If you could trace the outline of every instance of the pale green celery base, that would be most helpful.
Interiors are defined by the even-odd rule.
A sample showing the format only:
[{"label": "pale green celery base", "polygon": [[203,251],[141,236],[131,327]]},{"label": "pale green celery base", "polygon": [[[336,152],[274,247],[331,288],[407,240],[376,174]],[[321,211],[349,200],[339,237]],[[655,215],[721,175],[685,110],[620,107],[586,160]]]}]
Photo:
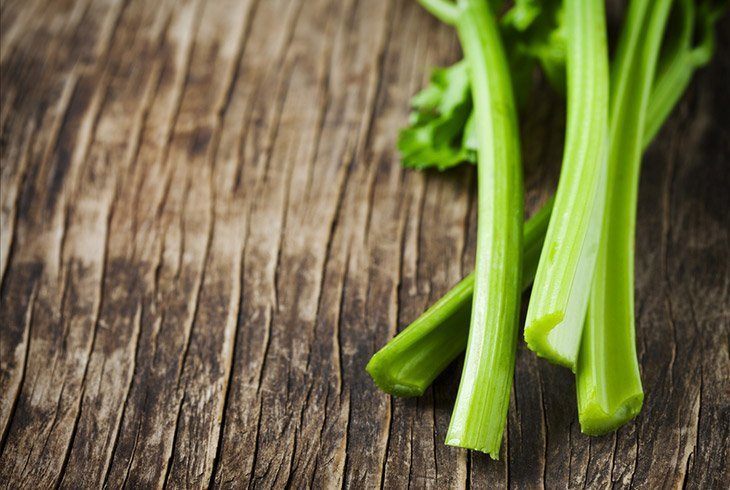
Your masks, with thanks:
[{"label": "pale green celery base", "polygon": [[456,303],[459,307],[446,318],[443,329],[432,329],[433,319],[427,316],[414,322],[415,328],[397,337],[372,357],[365,369],[380,389],[395,396],[409,397],[422,395],[438,375],[449,364],[463,351],[464,340],[468,334],[467,330],[469,309],[468,304]]},{"label": "pale green celery base", "polygon": [[471,273],[374,355],[366,366],[366,370],[381,389],[396,396],[420,396],[444,368],[463,351],[468,332],[474,277]]},{"label": "pale green celery base", "polygon": [[564,316],[561,312],[558,312],[546,315],[532,322],[529,329],[526,328],[524,332],[524,338],[529,349],[536,353],[539,357],[544,358],[555,364],[575,370],[575,361],[567,353],[558,351],[551,342],[550,336],[555,332],[555,328],[563,322]]},{"label": "pale green celery base", "polygon": [[642,407],[644,395],[641,392],[630,396],[621,401],[615,409],[611,410],[604,407],[592,396],[585,402],[581,406],[579,410],[579,420],[582,432],[591,436],[600,436],[614,431],[637,416]]},{"label": "pale green celery base", "polygon": [[446,329],[428,332],[429,323],[421,322],[422,327],[416,329],[415,341],[408,335],[396,338],[394,344],[388,344],[385,348],[374,355],[365,369],[382,390],[396,396],[409,397],[422,395],[438,374],[462,352],[463,340],[467,335],[467,321],[469,309],[462,307],[451,315]]},{"label": "pale green celery base", "polygon": [[461,439],[454,437],[447,437],[445,441],[445,445],[449,446],[456,447],[478,451],[489,455],[492,460],[498,461],[500,452],[501,446],[495,450],[492,450],[486,446],[480,445],[472,441],[465,439]]},{"label": "pale green celery base", "polygon": [[397,375],[394,375],[387,365],[383,365],[374,358],[366,365],[366,370],[370,375],[377,386],[384,392],[400,397],[414,397],[423,395],[426,387],[415,384],[410,384]]},{"label": "pale green celery base", "polygon": [[605,195],[605,168],[599,179],[601,183],[598,202],[594,204],[582,250],[580,251],[577,270],[581,272],[575,276],[564,310],[553,311],[531,321],[525,328],[524,336],[529,348],[542,357],[555,364],[567,367],[575,374],[577,367],[577,362],[589,298],[599,242]]}]

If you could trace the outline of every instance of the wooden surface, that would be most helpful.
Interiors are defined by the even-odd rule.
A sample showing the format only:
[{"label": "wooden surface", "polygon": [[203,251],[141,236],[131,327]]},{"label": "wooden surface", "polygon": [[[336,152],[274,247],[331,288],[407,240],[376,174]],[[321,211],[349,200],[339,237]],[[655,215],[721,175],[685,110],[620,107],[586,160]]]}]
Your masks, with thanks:
[{"label": "wooden surface", "polygon": [[[572,375],[540,360],[520,345],[502,462],[442,445],[461,369],[453,365],[421,399],[392,399],[377,390],[363,369],[371,354],[472,268],[475,236],[474,173],[469,167],[442,174],[401,170],[393,143],[407,116],[408,98],[425,83],[430,67],[458,59],[456,36],[407,0],[56,0],[4,0],[0,2],[2,179],[0,345],[0,485],[7,488],[161,486],[406,488],[599,487],[609,486],[727,488],[730,450],[730,363],[728,359],[730,264],[730,91],[730,23],[723,21],[714,65],[698,74],[676,112],[646,154],[639,198],[636,271],[638,345],[647,400],[639,418],[613,435],[590,439],[579,432]],[[522,122],[529,210],[551,193],[561,152],[563,107],[543,86],[531,102]]]}]

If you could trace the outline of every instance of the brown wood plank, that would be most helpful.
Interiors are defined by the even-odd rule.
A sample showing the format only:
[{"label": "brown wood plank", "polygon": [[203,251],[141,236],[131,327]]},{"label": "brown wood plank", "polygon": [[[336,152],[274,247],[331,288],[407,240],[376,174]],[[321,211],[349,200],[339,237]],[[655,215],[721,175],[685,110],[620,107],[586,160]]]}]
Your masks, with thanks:
[{"label": "brown wood plank", "polygon": [[[41,72],[24,72],[30,82],[42,72],[44,77],[31,89],[12,101],[28,111],[26,115],[42,118],[42,122],[28,121],[29,126],[37,129],[34,145],[18,164],[28,168],[20,172],[29,174],[10,183],[22,183],[22,188],[10,192],[17,195],[16,208],[11,210],[7,258],[12,259],[3,278],[3,290],[24,295],[16,298],[19,305],[27,305],[26,322],[14,303],[3,300],[3,362],[12,361],[2,371],[3,387],[3,426],[2,479],[15,480],[24,485],[49,485],[56,481],[65,453],[65,445],[73,427],[73,407],[78,405],[80,388],[93,313],[102,253],[87,239],[99,230],[98,216],[87,216],[82,243],[77,242],[74,232],[67,230],[69,211],[88,146],[88,135],[95,121],[100,99],[91,78],[84,76],[100,66],[120,14],[119,6],[101,3],[93,8],[78,3],[44,12],[54,22],[33,32],[33,41],[47,47],[46,53],[36,51],[29,57],[19,50],[10,59],[8,69],[26,70],[35,63]],[[3,170],[14,167],[11,154],[3,157]],[[44,105],[50,105],[53,109],[43,114]],[[70,50],[64,43],[79,46]],[[10,403],[12,420],[7,419]],[[57,35],[61,44],[52,42]]]},{"label": "brown wood plank", "polygon": [[[155,267],[159,264],[160,236],[157,222],[151,231],[150,224],[158,218],[165,191],[165,167],[168,144],[180,103],[199,5],[194,1],[173,8],[171,3],[159,7],[143,2],[128,5],[130,16],[143,15],[151,25],[147,36],[140,36],[138,49],[153,51],[157,56],[147,57],[147,64],[132,70],[149,76],[141,87],[130,84],[125,98],[120,96],[120,109],[109,114],[113,124],[114,117],[125,120],[140,117],[139,124],[128,121],[130,129],[129,166],[117,184],[116,200],[110,213],[101,306],[85,380],[85,388],[77,423],[76,434],[69,451],[66,470],[61,483],[66,487],[99,485],[109,477],[111,462],[120,437],[120,428],[130,395],[144,325],[153,328],[160,326],[155,313]],[[119,48],[126,51],[131,48],[128,44],[120,43]],[[131,49],[132,60],[136,53]]]},{"label": "brown wood plank", "polygon": [[[730,261],[728,96],[730,24],[722,20],[714,63],[701,72],[644,159],[636,241],[637,335],[646,399],[641,416],[615,433],[595,439],[582,435],[577,424],[573,376],[544,362],[520,345],[501,462],[443,445],[462,365],[457,361],[418,399],[394,399],[379,392],[363,369],[371,354],[472,268],[476,230],[475,171],[466,167],[444,173],[403,171],[395,147],[398,129],[407,121],[409,97],[425,83],[432,67],[456,61],[460,53],[453,30],[439,24],[411,0],[162,0],[64,0],[56,2],[1,0],[0,15],[0,487],[168,487],[597,488],[725,488],[730,480],[730,360],[728,356]],[[543,85],[533,96],[521,118],[528,210],[535,210],[554,189],[562,148],[564,104]],[[612,2],[611,19],[619,19],[618,2]]]}]

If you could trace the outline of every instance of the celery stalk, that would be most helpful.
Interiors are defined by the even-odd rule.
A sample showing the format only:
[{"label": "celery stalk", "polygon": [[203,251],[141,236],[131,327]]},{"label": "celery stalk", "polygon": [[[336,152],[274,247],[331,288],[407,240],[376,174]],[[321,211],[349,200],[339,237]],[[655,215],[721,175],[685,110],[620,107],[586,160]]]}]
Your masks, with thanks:
[{"label": "celery stalk", "polygon": [[463,372],[445,444],[487,452],[494,459],[498,458],[505,425],[513,376],[518,326],[522,257],[523,196],[518,127],[510,74],[497,22],[487,0],[458,0],[459,12],[455,24],[468,66],[476,120],[477,155],[478,221],[476,260],[472,311]]},{"label": "celery stalk", "polygon": [[642,406],[643,392],[636,353],[634,315],[634,238],[640,161],[647,108],[671,0],[634,0],[630,3],[626,24],[621,35],[611,81],[611,96],[608,198],[585,329],[576,378],[579,419],[583,433],[595,435],[614,430],[637,414]]},{"label": "celery stalk", "polygon": [[[668,2],[658,2],[648,12],[645,5],[632,5],[633,16],[629,15],[620,46],[617,65],[614,73],[616,92],[612,98],[612,126],[615,144],[621,151],[613,154],[611,164],[618,177],[618,187],[610,203],[603,229],[606,234],[600,253],[581,350],[576,382],[580,422],[583,432],[596,435],[612,431],[637,415],[644,400],[635,345],[633,269],[634,238],[640,159],[635,150],[636,142],[629,134],[632,126],[636,129],[643,127],[643,148],[653,138],[687,87],[695,70],[708,62],[714,49],[714,26],[728,2],[703,1],[696,7],[694,0],[680,0],[671,19],[680,22],[680,29],[670,29],[670,38],[664,39],[659,61],[655,61],[667,19]],[[642,107],[655,65],[656,69],[643,124]]]},{"label": "celery stalk", "polygon": [[[466,347],[474,283],[474,272],[468,275],[373,356],[365,368],[378,386],[385,392],[401,397],[420,396],[433,381]],[[524,252],[523,257],[522,289],[528,289],[533,279],[549,220],[553,200],[551,199],[525,223],[523,233]]]},{"label": "celery stalk", "polygon": [[529,304],[524,336],[529,348],[550,361],[575,370],[599,241],[606,196],[606,185],[609,89],[608,82],[608,60],[604,6],[602,0],[566,0],[565,7],[567,34],[567,124],[565,149],[555,204],[542,251]]}]

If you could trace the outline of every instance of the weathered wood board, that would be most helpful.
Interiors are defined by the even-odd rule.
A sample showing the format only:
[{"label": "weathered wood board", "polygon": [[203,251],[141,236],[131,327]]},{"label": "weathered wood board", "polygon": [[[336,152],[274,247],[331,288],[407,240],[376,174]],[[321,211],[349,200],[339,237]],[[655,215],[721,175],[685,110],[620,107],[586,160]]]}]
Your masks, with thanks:
[{"label": "weathered wood board", "polygon": [[[409,0],[1,0],[0,5],[0,183],[0,486],[9,488],[158,486],[415,488],[640,487],[727,488],[730,478],[730,288],[730,22],[720,23],[716,60],[699,75],[644,159],[638,215],[636,276],[638,345],[647,400],[639,419],[611,435],[590,439],[578,431],[572,376],[520,347],[502,462],[442,445],[458,383],[459,366],[452,366],[421,399],[391,399],[377,390],[362,368],[375,350],[471,269],[475,238],[474,169],[464,168],[442,174],[405,171],[399,165],[394,139],[407,117],[409,97],[424,83],[431,68],[459,58],[456,37]],[[564,112],[560,100],[541,89],[522,120],[529,210],[550,194],[560,158]]]}]

